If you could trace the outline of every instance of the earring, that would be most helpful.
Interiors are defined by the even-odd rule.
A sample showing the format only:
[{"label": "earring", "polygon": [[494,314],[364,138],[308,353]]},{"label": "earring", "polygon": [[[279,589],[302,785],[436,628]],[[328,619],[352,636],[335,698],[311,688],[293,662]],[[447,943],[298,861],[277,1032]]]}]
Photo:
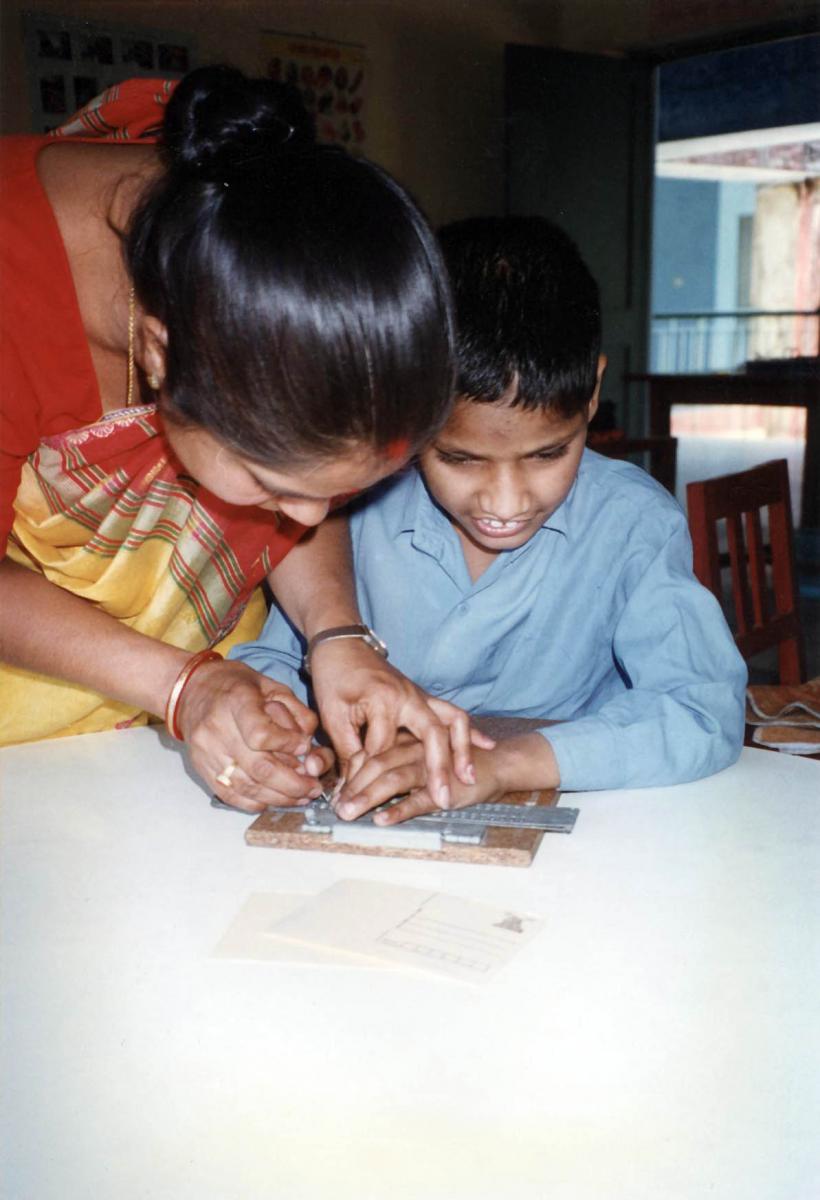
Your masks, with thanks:
[{"label": "earring", "polygon": [[159,390],[161,384],[161,380],[156,372],[151,372],[147,377],[147,381],[150,388],[155,391]]}]

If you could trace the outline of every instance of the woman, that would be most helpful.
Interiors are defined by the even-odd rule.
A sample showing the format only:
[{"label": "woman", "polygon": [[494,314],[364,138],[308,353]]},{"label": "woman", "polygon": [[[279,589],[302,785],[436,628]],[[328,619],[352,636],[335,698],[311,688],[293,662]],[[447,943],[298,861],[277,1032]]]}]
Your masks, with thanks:
[{"label": "woman", "polygon": [[[289,691],[212,651],[256,632],[262,613],[248,598],[264,577],[316,647],[311,667],[323,722],[343,760],[360,748],[360,726],[367,725],[367,750],[379,750],[403,724],[425,740],[432,781],[446,804],[450,734],[458,774],[469,776],[469,730],[463,714],[440,702],[424,700],[360,639],[315,636],[357,621],[344,541],[333,521],[295,547],[305,529],[320,524],[336,498],[369,486],[400,466],[446,416],[451,388],[450,308],[434,238],[410,198],[377,167],[315,142],[293,92],[227,68],[207,68],[190,74],[177,88],[147,79],[120,86],[69,126],[70,139],[11,139],[4,149],[3,278],[2,339],[3,387],[0,539],[9,542],[0,577],[0,742],[111,728],[159,714],[189,747],[194,768],[222,798],[250,811],[315,795],[330,756],[310,744],[317,720]],[[98,130],[120,143],[92,144]],[[161,145],[149,144],[162,122]]]}]

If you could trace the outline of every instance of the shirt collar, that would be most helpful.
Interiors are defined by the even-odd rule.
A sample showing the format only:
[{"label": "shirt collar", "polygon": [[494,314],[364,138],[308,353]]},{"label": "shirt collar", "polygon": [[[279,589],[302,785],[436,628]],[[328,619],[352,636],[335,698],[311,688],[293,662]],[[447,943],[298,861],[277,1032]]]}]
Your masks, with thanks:
[{"label": "shirt collar", "polygon": [[394,508],[392,533],[413,532],[422,527],[431,507],[435,509],[418,468],[414,466],[409,468],[400,480],[401,494],[401,502]]},{"label": "shirt collar", "polygon": [[542,529],[549,529],[563,534],[571,539],[573,531],[573,518],[575,522],[575,528],[578,529],[578,501],[579,477],[586,471],[587,461],[587,451],[585,447],[582,455],[578,470],[567,495],[561,504],[546,522],[542,525]]},{"label": "shirt collar", "polygon": [[571,537],[571,515],[573,498],[577,488],[577,474],[566,497],[555,511],[543,524],[541,528],[561,533],[567,537]]}]

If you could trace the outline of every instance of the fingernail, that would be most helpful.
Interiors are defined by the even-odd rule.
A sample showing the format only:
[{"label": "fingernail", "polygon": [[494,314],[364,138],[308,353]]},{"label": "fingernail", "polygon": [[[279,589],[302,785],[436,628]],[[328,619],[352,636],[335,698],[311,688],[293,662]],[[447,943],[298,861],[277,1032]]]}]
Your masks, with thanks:
[{"label": "fingernail", "polygon": [[469,784],[476,784],[476,778],[475,769],[472,764],[468,764],[466,768],[465,773],[467,780]]},{"label": "fingernail", "polygon": [[449,784],[442,784],[438,790],[438,803],[441,808],[445,808],[449,807],[451,794]]}]

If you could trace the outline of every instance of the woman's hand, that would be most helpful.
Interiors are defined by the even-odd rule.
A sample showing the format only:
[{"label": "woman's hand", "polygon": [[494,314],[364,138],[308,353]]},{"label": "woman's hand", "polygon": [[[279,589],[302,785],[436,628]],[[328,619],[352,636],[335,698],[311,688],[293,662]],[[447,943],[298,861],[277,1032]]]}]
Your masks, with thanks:
[{"label": "woman's hand", "polygon": [[[332,752],[311,745],[317,718],[285,687],[237,662],[214,662],[201,665],[189,679],[177,710],[177,719],[189,748],[193,767],[222,800],[252,813],[269,806],[295,804],[320,793],[316,780],[332,763]],[[39,574],[6,559],[0,562],[0,659],[9,664],[79,684],[140,711],[162,714],[173,686],[191,653],[138,633],[80,597],[68,593]],[[216,780],[233,765],[229,786]]]},{"label": "woman's hand", "polygon": [[322,790],[316,779],[333,764],[333,752],[311,743],[318,719],[288,688],[240,663],[230,661],[203,665],[193,674],[185,688],[178,711],[178,720],[195,770],[222,801],[253,814],[271,806],[295,805],[317,797]]},{"label": "woman's hand", "polygon": [[401,729],[409,731],[420,742],[426,789],[440,807],[451,807],[452,789],[457,783],[469,788],[474,784],[473,746],[489,749],[496,743],[470,725],[469,715],[450,703],[429,696],[358,639],[341,639],[321,642],[311,654],[311,675],[322,724],[338,753],[340,777],[348,777],[350,761],[362,752],[375,757],[394,746]]}]

